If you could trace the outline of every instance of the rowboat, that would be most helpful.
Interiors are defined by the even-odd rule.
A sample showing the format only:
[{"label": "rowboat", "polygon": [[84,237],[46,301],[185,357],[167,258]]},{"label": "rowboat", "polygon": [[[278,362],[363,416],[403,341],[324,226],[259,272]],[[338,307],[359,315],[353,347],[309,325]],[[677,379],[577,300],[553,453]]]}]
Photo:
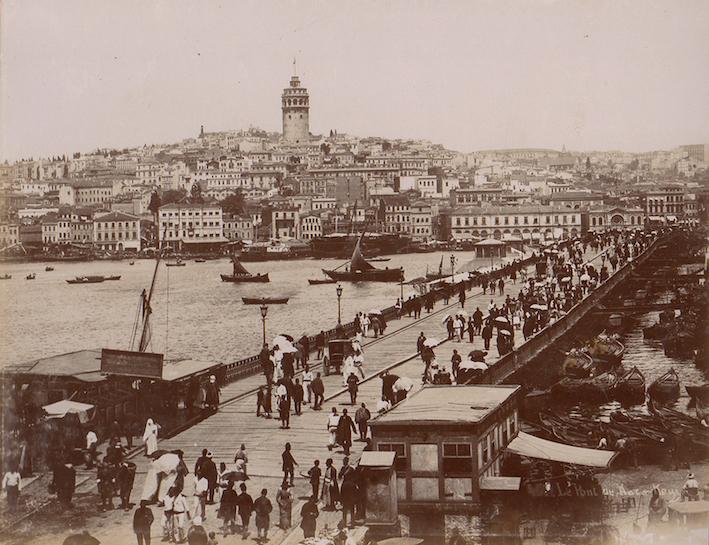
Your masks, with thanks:
[{"label": "rowboat", "polygon": [[683,331],[674,335],[670,335],[663,339],[663,347],[666,356],[684,358],[694,357],[694,338],[690,333]]},{"label": "rowboat", "polygon": [[620,400],[627,401],[637,400],[642,401],[645,397],[645,377],[635,365],[631,370],[618,380],[615,389],[615,397]]},{"label": "rowboat", "polygon": [[203,258],[197,258],[193,261],[196,263],[203,263],[207,261]]},{"label": "rowboat", "polygon": [[588,345],[587,349],[589,354],[594,360],[612,365],[616,365],[620,363],[625,351],[625,347],[618,339],[617,335],[609,335],[602,333],[594,338]]},{"label": "rowboat", "polygon": [[577,349],[573,349],[566,353],[566,357],[563,363],[562,367],[565,375],[574,378],[581,378],[589,376],[594,362],[591,356],[583,350]]},{"label": "rowboat", "polygon": [[242,297],[243,304],[248,305],[258,305],[281,304],[287,304],[289,297],[281,298],[272,298],[268,297],[256,298]]},{"label": "rowboat", "polygon": [[102,283],[107,279],[103,276],[78,276],[73,279],[67,279],[66,282],[70,284],[81,284]]},{"label": "rowboat", "polygon": [[54,271],[54,267],[50,266],[46,266],[45,268],[45,272],[49,272]]},{"label": "rowboat", "polygon": [[180,259],[179,258],[174,262],[166,262],[166,266],[169,267],[179,267],[186,266],[186,263]]},{"label": "rowboat", "polygon": [[34,280],[36,278],[36,274],[35,273],[31,273],[26,276],[26,280]]},{"label": "rowboat", "polygon": [[648,388],[648,392],[652,398],[661,399],[674,399],[680,396],[680,383],[679,378],[675,370],[672,368],[653,382]]},{"label": "rowboat", "polygon": [[643,335],[644,339],[653,340],[662,340],[667,336],[669,329],[668,325],[658,323],[651,326],[643,328]]},{"label": "rowboat", "polygon": [[269,278],[268,273],[262,274],[253,274],[244,268],[236,256],[232,256],[233,267],[233,271],[231,275],[225,274],[220,274],[221,280],[225,282],[237,283],[248,282],[258,282],[262,283],[269,282]]},{"label": "rowboat", "polygon": [[0,280],[7,280],[12,278],[12,275],[10,275],[6,273],[1,276],[0,275]]},{"label": "rowboat", "polygon": [[333,284],[337,282],[336,280],[329,278],[325,278],[327,279],[308,279],[308,283],[311,285],[329,284]]},{"label": "rowboat", "polygon": [[688,394],[693,400],[698,401],[705,405],[709,404],[709,382],[699,386],[684,386]]},{"label": "rowboat", "polygon": [[116,281],[121,279],[121,275],[112,275],[104,277],[106,279],[104,280],[112,281]]}]

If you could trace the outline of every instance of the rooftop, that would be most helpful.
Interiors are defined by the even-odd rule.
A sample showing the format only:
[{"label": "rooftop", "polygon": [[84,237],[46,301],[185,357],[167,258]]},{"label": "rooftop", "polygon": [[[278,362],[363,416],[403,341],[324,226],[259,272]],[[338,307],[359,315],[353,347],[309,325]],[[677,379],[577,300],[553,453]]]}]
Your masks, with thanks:
[{"label": "rooftop", "polygon": [[95,222],[104,222],[127,221],[137,221],[139,218],[136,216],[116,211],[117,212],[112,212],[102,216],[95,218]]},{"label": "rooftop", "polygon": [[439,385],[433,386],[427,385],[388,412],[372,421],[373,425],[383,425],[415,423],[419,424],[476,424],[484,419],[522,388],[517,385],[501,385],[497,386],[481,385],[458,386],[454,385]]}]

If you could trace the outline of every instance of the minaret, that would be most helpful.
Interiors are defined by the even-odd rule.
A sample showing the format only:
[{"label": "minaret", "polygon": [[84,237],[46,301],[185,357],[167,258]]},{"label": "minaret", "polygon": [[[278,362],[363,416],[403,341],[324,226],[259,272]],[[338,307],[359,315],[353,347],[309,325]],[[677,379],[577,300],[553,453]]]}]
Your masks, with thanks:
[{"label": "minaret", "polygon": [[301,87],[299,78],[295,73],[295,59],[294,62],[294,75],[291,77],[289,87],[283,90],[282,99],[282,113],[283,135],[286,142],[297,144],[308,144],[310,135],[309,130],[309,96],[306,88]]}]

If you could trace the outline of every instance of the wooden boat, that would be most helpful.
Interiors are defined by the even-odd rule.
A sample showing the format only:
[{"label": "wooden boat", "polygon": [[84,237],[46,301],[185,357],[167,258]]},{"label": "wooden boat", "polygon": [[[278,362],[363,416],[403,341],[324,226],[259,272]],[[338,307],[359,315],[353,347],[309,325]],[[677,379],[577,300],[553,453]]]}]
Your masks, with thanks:
[{"label": "wooden boat", "polygon": [[82,284],[101,283],[105,281],[105,276],[78,276],[73,279],[66,280],[67,283],[72,284]]},{"label": "wooden boat", "polygon": [[613,397],[614,390],[618,381],[618,377],[615,373],[607,372],[599,375],[589,380],[582,391],[587,396],[593,399],[611,400]]},{"label": "wooden boat", "polygon": [[121,275],[111,275],[105,277],[105,280],[112,281],[116,281],[121,279]]},{"label": "wooden boat", "polygon": [[26,276],[26,280],[34,280],[36,278],[36,274],[35,273],[31,273]]},{"label": "wooden boat", "polygon": [[197,263],[202,263],[206,262],[206,259],[202,258],[198,258],[194,260],[196,264]]},{"label": "wooden boat", "polygon": [[709,404],[709,382],[699,386],[684,386],[688,394],[695,402],[699,402],[704,405]]},{"label": "wooden boat", "polygon": [[233,267],[233,271],[231,275],[225,274],[220,274],[222,281],[235,283],[250,282],[269,282],[269,278],[268,273],[255,275],[247,271],[240,262],[236,256],[232,256]]},{"label": "wooden boat", "polygon": [[377,258],[373,258],[367,259],[367,261],[372,262],[386,262],[390,261],[390,258],[387,258],[379,257]]},{"label": "wooden boat", "polygon": [[135,261],[133,260],[132,259],[129,263],[129,265],[133,266],[134,264],[135,266]]},{"label": "wooden boat", "polygon": [[174,262],[166,262],[166,266],[169,267],[179,267],[186,266],[186,263],[179,258]]},{"label": "wooden boat", "polygon": [[648,392],[651,397],[657,399],[674,399],[680,396],[680,383],[679,378],[675,370],[672,368],[653,382],[648,388]]},{"label": "wooden boat", "polygon": [[45,272],[49,272],[54,271],[54,267],[50,266],[46,266],[45,268]]},{"label": "wooden boat", "polygon": [[360,249],[361,243],[364,233],[362,233],[355,246],[353,254],[349,264],[349,268],[344,271],[322,269],[325,274],[332,279],[338,281],[350,281],[354,282],[363,281],[390,282],[399,282],[404,280],[404,272],[402,268],[392,269],[377,269],[366,261],[363,257]]},{"label": "wooden boat", "polygon": [[6,274],[2,274],[4,275],[0,276],[0,280],[7,280],[12,278],[12,275]]},{"label": "wooden boat", "polygon": [[434,272],[432,273],[427,270],[426,275],[426,279],[430,281],[431,280],[438,280],[446,277],[447,275],[443,273],[443,265],[444,259],[442,255],[441,258],[438,269],[438,272]]},{"label": "wooden boat", "polygon": [[625,347],[618,339],[616,335],[609,335],[602,333],[591,340],[587,347],[588,353],[594,360],[612,365],[618,365],[623,357],[625,351]]},{"label": "wooden boat", "polygon": [[635,400],[641,401],[645,399],[645,392],[646,388],[644,376],[635,365],[631,370],[618,380],[615,389],[615,397],[620,400],[626,400],[630,401]]},{"label": "wooden boat", "polygon": [[248,305],[258,305],[281,304],[287,304],[289,297],[279,298],[272,298],[268,297],[256,298],[242,297],[243,304]]},{"label": "wooden boat", "polygon": [[670,335],[663,339],[663,346],[665,355],[669,357],[688,358],[695,356],[694,349],[694,338],[690,333],[683,331],[674,335]]},{"label": "wooden boat", "polygon": [[333,284],[337,282],[336,280],[329,278],[325,278],[327,279],[308,279],[308,283],[311,285],[329,284]]},{"label": "wooden boat", "polygon": [[562,368],[565,375],[574,378],[581,378],[588,377],[593,367],[594,362],[590,355],[583,350],[577,349],[571,349],[566,355]]},{"label": "wooden boat", "polygon": [[643,335],[644,339],[653,340],[661,340],[665,338],[668,334],[669,328],[667,324],[657,323],[651,326],[643,328]]}]

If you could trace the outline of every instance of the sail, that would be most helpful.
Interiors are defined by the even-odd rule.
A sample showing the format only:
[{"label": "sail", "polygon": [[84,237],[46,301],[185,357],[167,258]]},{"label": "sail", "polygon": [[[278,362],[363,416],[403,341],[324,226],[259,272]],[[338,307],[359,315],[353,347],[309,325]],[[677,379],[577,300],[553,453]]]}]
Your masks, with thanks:
[{"label": "sail", "polygon": [[441,259],[439,266],[439,274],[442,274],[443,270],[443,256],[442,254]]},{"label": "sail", "polygon": [[360,244],[362,237],[360,237],[356,242],[352,257],[351,259],[350,268],[351,271],[366,271],[376,269],[364,259],[361,253]]},{"label": "sail", "polygon": [[250,274],[243,266],[235,255],[232,257],[233,265],[233,275],[246,275]]}]

